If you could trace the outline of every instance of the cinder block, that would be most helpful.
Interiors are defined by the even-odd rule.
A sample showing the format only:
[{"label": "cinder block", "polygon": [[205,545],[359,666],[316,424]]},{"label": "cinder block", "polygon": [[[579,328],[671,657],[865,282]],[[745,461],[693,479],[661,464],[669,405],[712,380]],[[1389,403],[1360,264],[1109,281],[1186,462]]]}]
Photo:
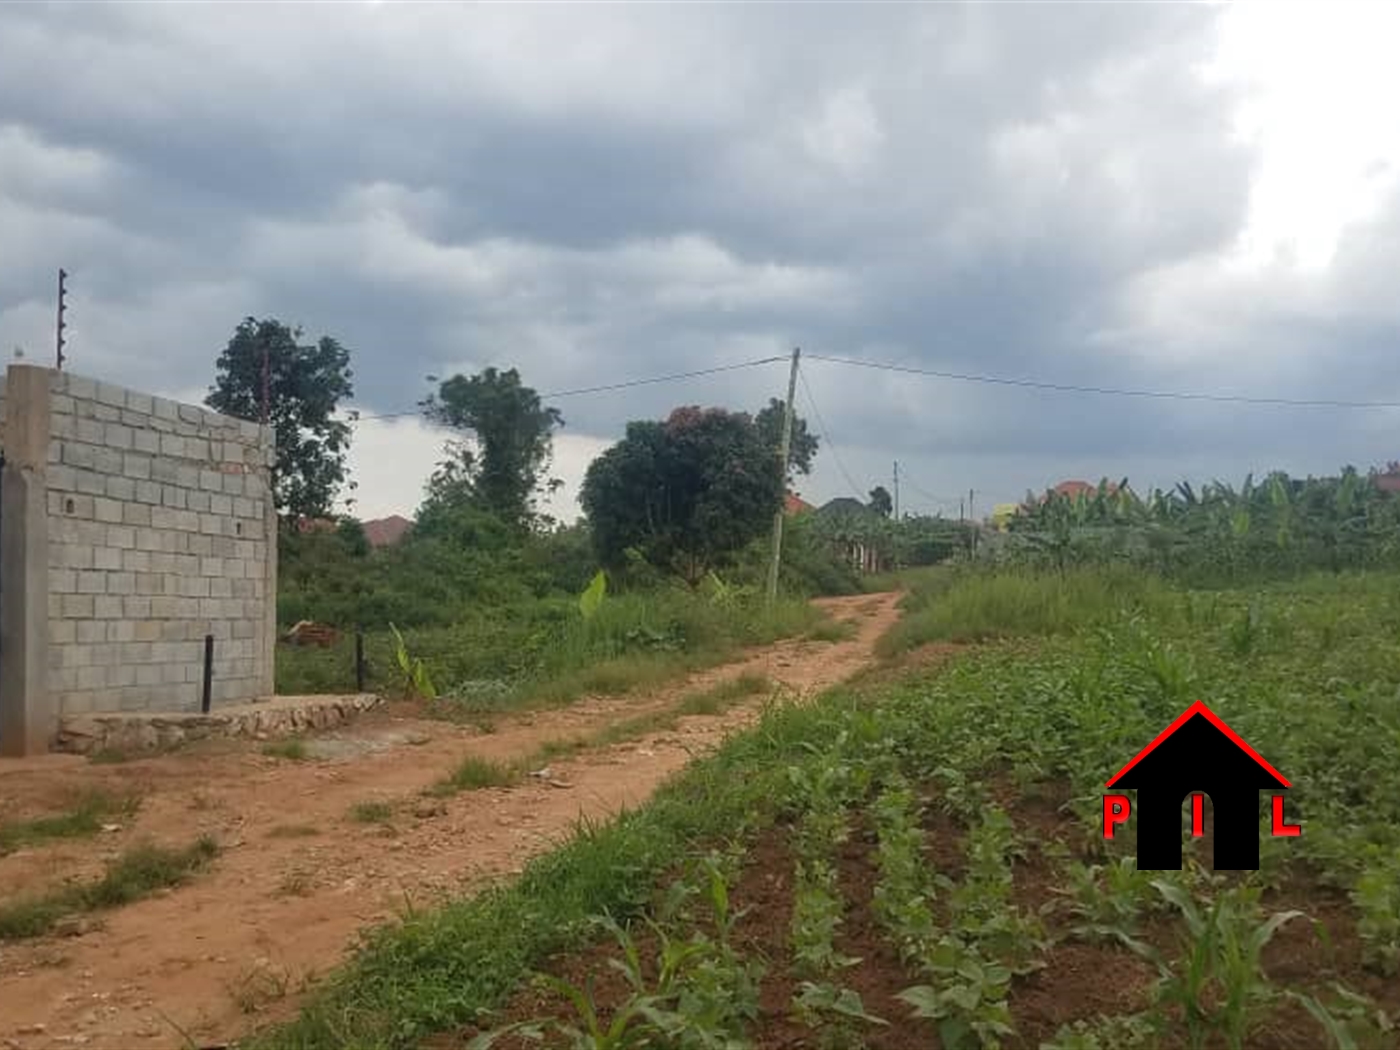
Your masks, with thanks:
[{"label": "cinder block", "polygon": [[[144,596],[157,596],[164,594],[164,577],[161,573],[149,571],[138,571],[137,576],[137,594]],[[149,605],[145,614],[149,616]]]},{"label": "cinder block", "polygon": [[226,518],[233,515],[233,502],[232,498],[226,495],[219,494],[211,496],[210,514],[222,518]]},{"label": "cinder block", "polygon": [[77,434],[77,417],[69,414],[51,415],[50,430],[51,437],[64,442],[76,440]]},{"label": "cinder block", "polygon": [[[66,394],[53,394],[50,403],[50,410],[53,417],[63,414],[72,415],[75,411],[75,403],[72,397]],[[3,390],[0,388],[0,396],[3,396]]]},{"label": "cinder block", "polygon": [[51,567],[49,571],[49,590],[51,594],[70,594],[77,592],[77,570]]},{"label": "cinder block", "polygon": [[73,619],[90,619],[94,613],[94,600],[92,595],[72,593],[61,595],[51,595],[51,608],[50,615],[53,619],[52,598],[59,598],[59,615],[64,618]]},{"label": "cinder block", "polygon": [[117,619],[123,616],[123,598],[119,596],[99,595],[94,598],[94,615],[100,619]]},{"label": "cinder block", "polygon": [[246,498],[239,497],[233,500],[233,513],[236,518],[243,519],[247,519],[252,518],[259,513],[253,501]]},{"label": "cinder block", "polygon": [[122,566],[122,550],[110,547],[98,547],[93,552],[94,569],[99,570],[120,570]]},{"label": "cinder block", "polygon": [[152,507],[151,514],[152,529],[159,531],[171,530],[176,528],[176,516],[178,512],[172,509],[161,506]]},{"label": "cinder block", "polygon": [[136,685],[137,671],[135,666],[129,663],[124,658],[108,670],[109,686],[116,688],[130,687]]},{"label": "cinder block", "polygon": [[212,469],[205,468],[200,470],[200,490],[213,493],[222,491],[223,477],[221,473]]},{"label": "cinder block", "polygon": [[82,658],[76,662],[83,664],[94,662],[96,656],[91,649],[81,647],[90,647],[106,641],[106,623],[94,620],[77,622],[77,640],[78,646],[73,651],[82,653]]},{"label": "cinder block", "polygon": [[75,470],[76,491],[88,495],[103,496],[107,495],[107,476],[94,470]]},{"label": "cinder block", "polygon": [[130,550],[136,547],[136,532],[135,528],[125,525],[108,525],[106,532],[106,545],[122,550]]},{"label": "cinder block", "polygon": [[76,688],[80,690],[94,690],[104,688],[106,684],[106,667],[94,665],[78,668]]},{"label": "cinder block", "polygon": [[141,686],[152,686],[160,684],[163,679],[162,667],[154,664],[142,664],[135,667],[137,684]]},{"label": "cinder block", "polygon": [[179,404],[177,409],[178,413],[178,417],[181,421],[199,426],[204,423],[204,412],[199,407],[183,404]]},{"label": "cinder block", "polygon": [[83,570],[76,573],[76,584],[73,591],[79,594],[92,595],[104,594],[106,590],[106,574],[96,570]]},{"label": "cinder block", "polygon": [[122,506],[118,501],[105,498],[94,498],[94,517],[98,522],[119,524],[123,521]]},{"label": "cinder block", "polygon": [[160,457],[152,460],[151,480],[160,482],[164,484],[179,484],[180,466],[176,460]]},{"label": "cinder block", "polygon": [[155,481],[139,481],[136,486],[135,499],[140,503],[147,505],[159,504],[161,499],[161,484]]},{"label": "cinder block", "polygon": [[210,580],[210,597],[217,598],[229,598],[234,596],[233,587],[234,581],[224,577],[215,577]]},{"label": "cinder block", "polygon": [[236,542],[234,538],[226,536],[217,536],[212,538],[212,554],[224,558],[231,558],[236,556],[237,552]]},{"label": "cinder block", "polygon": [[135,500],[135,481],[129,478],[113,476],[106,479],[106,495],[110,498],[127,503]]},{"label": "cinder block", "polygon": [[76,631],[78,621],[72,620],[57,619],[50,622],[49,626],[50,648],[52,652],[59,652],[63,646],[70,645],[76,641]]},{"label": "cinder block", "polygon": [[222,575],[224,571],[224,564],[222,559],[213,557],[200,558],[200,574],[207,577],[216,577]]},{"label": "cinder block", "polygon": [[210,596],[210,581],[207,577],[187,576],[181,576],[183,586],[181,592],[183,596],[195,598],[206,598]]},{"label": "cinder block", "polygon": [[131,428],[120,423],[107,423],[104,428],[105,442],[111,448],[126,450],[134,447],[134,434]]},{"label": "cinder block", "polygon": [[199,474],[199,468],[191,464],[185,463],[177,465],[175,475],[174,482],[183,488],[190,489],[196,489],[200,486],[198,480]]},{"label": "cinder block", "polygon": [[145,573],[150,572],[151,553],[134,549],[123,549],[122,554],[122,563],[121,568],[128,572]]},{"label": "cinder block", "polygon": [[213,536],[222,535],[225,531],[224,523],[226,519],[216,513],[198,516],[200,530],[202,534]]},{"label": "cinder block", "polygon": [[202,437],[187,437],[186,442],[186,456],[190,459],[206,462],[210,461],[210,446],[208,440]]},{"label": "cinder block", "polygon": [[76,436],[79,441],[95,446],[101,446],[105,440],[104,428],[103,424],[94,419],[79,417],[76,422]]},{"label": "cinder block", "polygon": [[241,474],[231,474],[222,474],[223,486],[224,492],[229,495],[240,497],[244,495],[246,490],[245,485],[245,477]]},{"label": "cinder block", "polygon": [[127,502],[123,506],[123,521],[125,525],[146,527],[150,527],[150,506],[144,503]]},{"label": "cinder block", "polygon": [[186,510],[186,490],[174,485],[162,485],[162,506],[178,510]]},{"label": "cinder block", "polygon": [[124,388],[105,382],[98,382],[95,400],[99,403],[119,408],[126,407],[127,403],[127,393]]},{"label": "cinder block", "polygon": [[180,458],[184,457],[186,453],[186,439],[174,434],[162,434],[160,440],[160,451],[162,456]]},{"label": "cinder block", "polygon": [[160,639],[165,625],[162,621],[144,620],[135,624],[135,639],[140,642],[154,642]]},{"label": "cinder block", "polygon": [[[93,470],[95,449],[91,446],[74,441],[65,441],[61,443],[61,450],[60,462],[81,469]],[[51,450],[60,447],[58,444],[51,444]]]},{"label": "cinder block", "polygon": [[109,574],[106,589],[108,594],[130,596],[136,594],[136,581],[134,573],[117,571]]},{"label": "cinder block", "polygon": [[152,413],[155,418],[171,421],[179,420],[178,404],[165,398],[153,397]]},{"label": "cinder block", "polygon": [[129,620],[140,622],[148,621],[151,614],[151,598],[143,596],[129,597],[123,599],[123,614]]},{"label": "cinder block", "polygon": [[133,428],[133,448],[141,452],[155,454],[159,452],[160,446],[160,436],[158,432],[147,429],[137,429]]},{"label": "cinder block", "polygon": [[153,396],[132,391],[127,391],[126,398],[126,407],[131,411],[146,416],[153,414]]},{"label": "cinder block", "polygon": [[101,404],[94,404],[91,408],[91,417],[95,420],[104,424],[119,422],[121,413],[121,410],[109,405]]},{"label": "cinder block", "polygon": [[189,542],[188,549],[190,554],[202,557],[213,554],[214,537],[198,534],[191,534],[188,538]]},{"label": "cinder block", "polygon": [[121,474],[123,470],[123,453],[119,450],[104,447],[96,449],[93,459],[93,469],[103,475],[112,475]]},{"label": "cinder block", "polygon": [[210,512],[211,494],[205,491],[187,491],[186,496],[187,509],[200,513],[206,513]]},{"label": "cinder block", "polygon": [[64,465],[57,465],[48,468],[47,475],[49,492],[56,492],[72,491],[76,489],[76,472],[73,467]]},{"label": "cinder block", "polygon": [[161,551],[162,533],[154,527],[141,527],[136,529],[136,548],[143,551],[156,552]]}]

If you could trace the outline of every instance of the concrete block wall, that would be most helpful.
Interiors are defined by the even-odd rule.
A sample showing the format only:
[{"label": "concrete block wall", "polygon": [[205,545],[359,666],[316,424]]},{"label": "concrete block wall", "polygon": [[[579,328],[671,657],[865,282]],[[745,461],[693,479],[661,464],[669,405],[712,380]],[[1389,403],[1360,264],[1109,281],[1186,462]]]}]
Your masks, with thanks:
[{"label": "concrete block wall", "polygon": [[[200,708],[205,635],[214,635],[213,704],[272,696],[275,633],[276,521],[269,486],[273,452],[271,432],[258,425],[84,377],[31,366],[11,366],[0,407],[6,435],[5,504],[13,480],[38,507],[0,507],[0,585],[0,635],[43,633],[42,672],[28,668],[24,690],[30,719],[55,723],[59,715],[132,711],[191,711]],[[17,707],[15,683],[6,686],[6,654],[0,647],[0,713]],[[28,536],[10,536],[11,518],[29,522]],[[8,590],[21,581],[33,594],[22,601]],[[7,548],[22,538],[28,545],[24,556]]]}]

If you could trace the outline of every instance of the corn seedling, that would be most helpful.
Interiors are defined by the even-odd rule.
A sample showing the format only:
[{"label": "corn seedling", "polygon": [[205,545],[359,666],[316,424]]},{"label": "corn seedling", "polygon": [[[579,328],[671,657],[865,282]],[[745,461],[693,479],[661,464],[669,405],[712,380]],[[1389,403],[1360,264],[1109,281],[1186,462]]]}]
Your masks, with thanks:
[{"label": "corn seedling", "polygon": [[421,657],[411,657],[404,638],[395,625],[391,623],[390,627],[395,643],[395,660],[399,670],[403,690],[409,696],[431,701],[436,698],[437,693],[430,675]]}]

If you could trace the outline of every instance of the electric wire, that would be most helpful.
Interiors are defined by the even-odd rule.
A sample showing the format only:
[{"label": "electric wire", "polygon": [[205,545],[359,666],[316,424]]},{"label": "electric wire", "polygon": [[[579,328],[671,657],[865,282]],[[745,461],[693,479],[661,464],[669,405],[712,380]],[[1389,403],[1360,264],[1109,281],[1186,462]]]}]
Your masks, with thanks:
[{"label": "electric wire", "polygon": [[838,469],[853,494],[860,502],[864,503],[865,498],[847,470],[832,439],[803,372],[798,368],[798,375],[805,397],[812,412],[820,433],[827,446]]}]

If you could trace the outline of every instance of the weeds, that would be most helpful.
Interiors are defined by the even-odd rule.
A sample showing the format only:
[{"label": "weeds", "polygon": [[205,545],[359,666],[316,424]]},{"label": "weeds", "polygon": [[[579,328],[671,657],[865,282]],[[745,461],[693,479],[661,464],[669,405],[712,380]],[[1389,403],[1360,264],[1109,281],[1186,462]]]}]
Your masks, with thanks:
[{"label": "weeds", "polygon": [[117,795],[98,789],[80,795],[71,809],[58,815],[0,825],[0,857],[18,849],[53,840],[89,837],[98,833],[103,825],[131,817],[139,810],[140,798],[134,794]]},{"label": "weeds", "polygon": [[267,744],[260,750],[264,756],[292,761],[304,761],[310,757],[309,751],[305,742],[297,738],[292,738]]},{"label": "weeds", "polygon": [[211,838],[203,837],[186,849],[177,850],[151,845],[141,845],[126,851],[108,865],[101,879],[90,884],[69,886],[27,899],[23,898],[0,906],[0,941],[40,936],[48,932],[63,918],[75,914],[116,908],[148,896],[161,889],[178,886],[203,869],[218,855],[219,848]]},{"label": "weeds", "polygon": [[394,808],[391,803],[380,800],[372,800],[355,804],[350,811],[351,818],[356,822],[371,824],[384,824],[392,820],[394,813]]}]

